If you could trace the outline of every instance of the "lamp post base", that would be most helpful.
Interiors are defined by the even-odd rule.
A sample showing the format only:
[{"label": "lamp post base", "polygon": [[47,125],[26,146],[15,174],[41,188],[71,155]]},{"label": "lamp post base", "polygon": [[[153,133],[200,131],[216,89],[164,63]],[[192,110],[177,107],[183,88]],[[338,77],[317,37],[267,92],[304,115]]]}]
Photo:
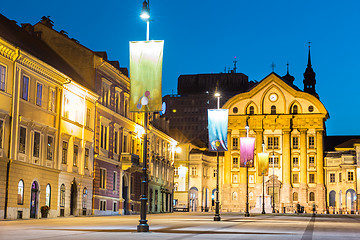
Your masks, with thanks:
[{"label": "lamp post base", "polygon": [[261,214],[266,214],[266,212],[264,211],[262,211]]},{"label": "lamp post base", "polygon": [[149,232],[149,225],[146,223],[141,223],[143,224],[139,224],[137,227],[137,232]]},{"label": "lamp post base", "polygon": [[249,212],[245,212],[244,216],[246,217],[250,217],[250,216]]},{"label": "lamp post base", "polygon": [[217,213],[214,217],[214,221],[221,221],[221,219],[220,215],[217,215]]}]

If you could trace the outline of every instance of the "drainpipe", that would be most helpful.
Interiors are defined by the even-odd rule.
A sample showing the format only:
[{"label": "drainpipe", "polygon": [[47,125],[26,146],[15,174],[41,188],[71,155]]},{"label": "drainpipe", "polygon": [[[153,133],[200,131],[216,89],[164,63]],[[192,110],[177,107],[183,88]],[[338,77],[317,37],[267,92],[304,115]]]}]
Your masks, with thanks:
[{"label": "drainpipe", "polygon": [[[20,53],[19,49],[14,50],[16,51],[13,61],[13,81],[12,102],[12,106],[10,114],[11,124],[11,133],[15,133],[9,135],[9,143],[8,158],[6,177],[6,190],[5,194],[4,215],[4,219],[7,219],[7,215],[9,188],[10,169],[11,163],[14,158],[15,153],[13,148],[12,145],[13,140],[16,139],[18,126],[18,116],[19,96],[18,96],[20,89],[20,84],[16,84],[18,79],[18,77],[16,69],[16,62],[18,59],[20,55]],[[13,113],[17,110],[17,114]],[[16,121],[16,123],[13,122]]]}]

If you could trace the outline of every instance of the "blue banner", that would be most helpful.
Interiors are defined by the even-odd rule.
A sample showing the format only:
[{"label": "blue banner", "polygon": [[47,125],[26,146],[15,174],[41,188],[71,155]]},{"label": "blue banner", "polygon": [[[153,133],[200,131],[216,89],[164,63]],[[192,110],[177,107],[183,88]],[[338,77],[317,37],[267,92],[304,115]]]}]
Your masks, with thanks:
[{"label": "blue banner", "polygon": [[223,152],[228,150],[227,140],[228,120],[228,109],[208,109],[208,121],[209,143],[209,151]]}]

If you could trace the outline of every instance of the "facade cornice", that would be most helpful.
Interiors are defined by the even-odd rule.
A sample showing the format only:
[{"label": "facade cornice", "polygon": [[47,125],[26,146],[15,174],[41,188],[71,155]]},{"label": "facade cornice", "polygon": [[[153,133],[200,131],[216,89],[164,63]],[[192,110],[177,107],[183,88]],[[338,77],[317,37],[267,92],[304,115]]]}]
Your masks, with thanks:
[{"label": "facade cornice", "polygon": [[2,39],[0,37],[0,55],[12,61],[16,61],[15,60],[19,54],[18,48],[14,47]]},{"label": "facade cornice", "polygon": [[96,69],[107,75],[113,79],[116,79],[120,85],[129,89],[130,87],[130,82],[129,78],[124,75],[121,71],[117,69],[109,63],[105,61]]}]

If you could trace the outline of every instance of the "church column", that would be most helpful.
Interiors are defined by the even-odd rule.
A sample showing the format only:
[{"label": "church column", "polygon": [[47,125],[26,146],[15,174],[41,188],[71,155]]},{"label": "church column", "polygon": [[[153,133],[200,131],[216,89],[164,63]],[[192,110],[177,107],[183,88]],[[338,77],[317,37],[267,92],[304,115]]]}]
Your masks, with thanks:
[{"label": "church column", "polygon": [[282,153],[282,169],[283,185],[281,189],[281,203],[285,205],[282,207],[285,207],[290,204],[291,200],[291,164],[290,133],[291,129],[285,129],[283,130]]},{"label": "church column", "polygon": [[316,130],[316,166],[317,174],[316,172],[317,177],[316,179],[317,181],[316,196],[315,200],[317,205],[317,210],[318,212],[322,212],[326,210],[326,205],[325,201],[326,201],[325,195],[324,178],[324,167],[323,146],[323,131],[322,129],[320,130]]},{"label": "church column", "polygon": [[299,196],[299,203],[304,206],[307,205],[307,195],[307,129],[299,129],[300,133],[300,177]]}]

